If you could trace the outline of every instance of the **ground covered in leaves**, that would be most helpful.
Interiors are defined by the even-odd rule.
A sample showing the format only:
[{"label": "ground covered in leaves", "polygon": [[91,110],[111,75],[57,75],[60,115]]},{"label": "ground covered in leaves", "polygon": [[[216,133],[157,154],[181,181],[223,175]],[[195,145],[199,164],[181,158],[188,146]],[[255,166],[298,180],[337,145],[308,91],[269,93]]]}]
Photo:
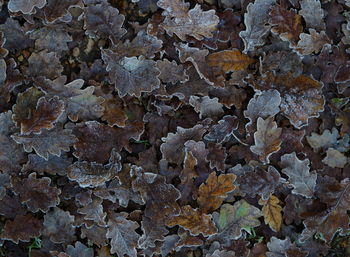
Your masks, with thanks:
[{"label": "ground covered in leaves", "polygon": [[113,257],[135,256],[220,257],[284,257],[350,256],[350,234],[349,225],[350,191],[349,137],[350,131],[350,0],[63,0],[0,0],[0,257]]}]

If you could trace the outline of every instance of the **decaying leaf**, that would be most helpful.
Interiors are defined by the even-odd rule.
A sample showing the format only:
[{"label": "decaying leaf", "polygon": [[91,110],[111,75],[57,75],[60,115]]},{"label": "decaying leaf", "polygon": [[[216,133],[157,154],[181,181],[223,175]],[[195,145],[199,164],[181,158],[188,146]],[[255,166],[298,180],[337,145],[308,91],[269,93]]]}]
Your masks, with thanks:
[{"label": "decaying leaf", "polygon": [[72,245],[68,245],[67,248],[66,253],[71,257],[94,257],[94,250],[91,248],[86,247],[85,245],[78,241],[76,241],[74,248]]},{"label": "decaying leaf", "polygon": [[297,45],[295,49],[301,54],[304,55],[308,55],[313,53],[318,54],[324,46],[325,44],[329,44],[331,42],[330,40],[324,31],[322,31],[318,33],[313,29],[309,29],[309,34],[303,33],[300,34],[300,40]]},{"label": "decaying leaf", "polygon": [[322,132],[322,134],[318,134],[314,132],[311,133],[311,136],[307,136],[306,138],[308,143],[316,152],[320,150],[320,149],[325,150],[326,150],[331,147],[341,152],[346,152],[349,146],[349,138],[346,134],[343,138],[339,138],[339,134],[338,130],[334,127],[331,131],[327,129]]},{"label": "decaying leaf", "polygon": [[321,7],[321,1],[319,0],[302,0],[300,1],[301,9],[299,12],[300,15],[302,15],[306,23],[306,24],[309,28],[313,28],[318,30],[322,30],[325,28],[325,24],[323,20],[324,18],[324,12],[322,8]]},{"label": "decaying leaf", "polygon": [[204,37],[212,38],[212,33],[216,28],[216,27],[219,22],[219,17],[215,15],[215,10],[202,11],[201,6],[197,4],[194,8],[189,10],[189,5],[184,3],[184,0],[161,0],[157,2],[158,6],[165,10],[162,15],[165,16],[162,26],[167,32],[171,36],[175,33],[182,41],[186,40],[186,35],[192,36],[201,41]]},{"label": "decaying leaf", "polygon": [[159,78],[162,82],[167,83],[175,84],[178,82],[184,83],[190,79],[186,73],[186,71],[182,65],[178,65],[175,61],[170,62],[170,61],[166,59],[162,59],[164,60],[157,61],[157,67],[160,71],[160,75]]},{"label": "decaying leaf", "polygon": [[207,60],[208,58],[208,63],[211,67],[215,67],[226,73],[231,71],[235,71],[244,70],[251,64],[256,61],[255,60],[242,53],[237,49],[232,49],[234,50],[226,50],[208,55]]},{"label": "decaying leaf", "polygon": [[29,14],[33,13],[35,8],[43,8],[46,4],[47,3],[46,0],[10,0],[8,4],[8,7],[9,11],[14,12],[21,12],[24,14]]},{"label": "decaying leaf", "polygon": [[111,253],[116,253],[120,256],[127,255],[131,257],[136,257],[137,255],[136,247],[139,236],[135,231],[139,226],[137,222],[131,221],[125,218],[129,215],[124,212],[120,213],[113,213],[113,216],[110,217],[107,226],[108,227],[106,236],[111,239]]},{"label": "decaying leaf", "polygon": [[262,216],[261,211],[257,208],[251,205],[244,200],[241,200],[234,203],[234,205],[228,204],[223,204],[220,209],[220,212],[213,212],[213,219],[218,229],[218,234],[211,237],[211,239],[221,242],[225,245],[230,245],[232,240],[236,240],[242,236],[242,230],[250,231],[250,228],[256,227],[260,225],[258,218]]},{"label": "decaying leaf", "polygon": [[264,163],[269,163],[269,156],[274,153],[279,151],[282,142],[281,139],[282,128],[277,128],[277,124],[273,121],[275,117],[271,116],[264,120],[259,117],[257,121],[257,132],[254,133],[254,137],[255,145],[251,146],[250,149],[252,152],[258,155],[260,160]]},{"label": "decaying leaf", "polygon": [[267,200],[260,199],[259,202],[260,205],[263,205],[262,211],[266,225],[267,223],[273,231],[277,232],[280,230],[282,223],[282,213],[281,215],[282,208],[279,204],[280,200],[275,196],[271,195],[269,199]]},{"label": "decaying leaf", "polygon": [[207,179],[205,184],[203,183],[199,188],[198,196],[197,201],[201,209],[204,213],[208,213],[213,211],[219,208],[223,202],[228,193],[234,190],[235,186],[233,183],[237,176],[233,174],[222,174],[217,176],[215,172],[212,172]]},{"label": "decaying leaf", "polygon": [[348,159],[344,154],[337,150],[333,148],[329,148],[326,153],[328,155],[321,161],[324,163],[329,166],[333,168],[344,168],[348,161]]},{"label": "decaying leaf", "polygon": [[214,117],[219,115],[223,113],[222,104],[218,102],[218,98],[209,98],[208,96],[200,97],[194,96],[190,96],[189,103],[190,105],[194,107],[194,110],[198,113],[199,111],[199,116],[200,118],[207,117]]},{"label": "decaying leaf", "polygon": [[198,209],[193,209],[190,205],[182,206],[180,215],[172,217],[166,224],[171,227],[178,225],[190,231],[191,235],[195,236],[201,234],[204,236],[209,236],[214,234],[218,231],[214,223],[211,219],[211,215],[206,214],[202,212]]},{"label": "decaying leaf", "polygon": [[60,62],[58,55],[54,52],[47,52],[47,50],[44,50],[37,53],[32,53],[28,60],[29,65],[28,72],[31,76],[36,77],[42,76],[46,77],[50,79],[54,79],[60,76],[63,70],[63,67]]},{"label": "decaying leaf", "polygon": [[236,116],[225,115],[219,122],[210,129],[209,133],[204,136],[205,139],[209,141],[213,141],[219,143],[221,143],[228,139],[232,134],[233,136],[233,131],[237,129],[238,127],[238,120]]},{"label": "decaying leaf", "polygon": [[316,183],[317,175],[315,171],[309,173],[310,167],[309,168],[310,161],[307,159],[303,160],[299,160],[295,152],[283,155],[281,158],[282,173],[286,174],[289,178],[288,180],[291,185],[295,188],[291,191],[295,194],[298,194],[306,197],[311,198],[314,194]]}]

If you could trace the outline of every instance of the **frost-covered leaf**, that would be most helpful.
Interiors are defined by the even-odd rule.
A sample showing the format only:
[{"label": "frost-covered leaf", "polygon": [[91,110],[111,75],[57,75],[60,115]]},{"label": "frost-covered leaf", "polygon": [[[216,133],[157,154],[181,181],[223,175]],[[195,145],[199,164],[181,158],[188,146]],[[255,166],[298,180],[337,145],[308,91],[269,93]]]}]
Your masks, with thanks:
[{"label": "frost-covered leaf", "polygon": [[48,160],[50,154],[55,155],[59,157],[61,155],[61,151],[68,152],[73,144],[77,141],[76,137],[72,134],[72,130],[68,129],[63,129],[59,127],[61,126],[57,126],[50,130],[42,130],[42,134],[30,134],[26,135],[16,134],[11,136],[16,143],[22,144],[25,151],[30,153],[34,149],[36,153],[44,159]]},{"label": "frost-covered leaf", "polygon": [[70,120],[74,121],[81,120],[88,120],[98,118],[102,116],[104,110],[101,105],[104,101],[103,97],[98,97],[94,95],[95,86],[91,86],[81,89],[84,84],[84,80],[80,79],[77,79],[65,85],[67,79],[65,76],[61,76],[54,80],[51,80],[43,78],[38,78],[36,81],[38,87],[44,91],[47,95],[52,97],[57,96],[65,102],[65,111],[70,119]]},{"label": "frost-covered leaf", "polygon": [[167,32],[171,37],[175,33],[181,40],[186,41],[186,35],[190,35],[199,40],[201,40],[205,37],[210,38],[213,36],[212,33],[216,28],[216,27],[219,22],[219,17],[215,15],[215,10],[202,11],[201,6],[198,4],[192,9],[189,10],[189,5],[184,3],[184,0],[161,0],[157,2],[158,6],[165,10],[162,15],[165,16],[162,26]]},{"label": "frost-covered leaf", "polygon": [[218,234],[211,237],[211,239],[221,242],[225,245],[230,245],[232,240],[236,240],[242,236],[242,230],[250,231],[250,229],[256,227],[260,225],[258,218],[262,216],[261,211],[257,208],[251,205],[244,200],[241,200],[234,203],[234,205],[228,204],[223,204],[220,209],[219,213],[217,212],[213,213],[213,218],[216,225],[218,229]]},{"label": "frost-covered leaf", "polygon": [[129,215],[124,212],[120,213],[113,213],[109,218],[107,226],[108,226],[107,234],[107,238],[111,238],[111,254],[116,253],[120,256],[128,255],[130,257],[136,257],[137,255],[136,247],[139,236],[135,231],[139,226],[137,222],[131,221],[125,218]]},{"label": "frost-covered leaf", "polygon": [[201,97],[194,96],[190,96],[189,104],[194,107],[194,110],[198,113],[200,118],[207,117],[214,117],[219,115],[223,113],[222,104],[218,102],[218,98],[211,98],[207,96]]},{"label": "frost-covered leaf", "polygon": [[70,245],[67,246],[66,253],[71,257],[94,257],[94,252],[93,248],[89,248],[85,246],[85,245],[78,241],[77,241],[74,246]]},{"label": "frost-covered leaf", "polygon": [[299,37],[300,37],[300,40],[295,48],[300,54],[304,55],[308,55],[313,53],[318,54],[321,50],[325,44],[329,44],[331,42],[330,40],[324,31],[322,31],[318,33],[313,29],[309,29],[309,34],[305,33],[301,33]]},{"label": "frost-covered leaf", "polygon": [[208,64],[212,67],[214,67],[226,73],[229,72],[234,71],[245,70],[251,63],[255,62],[255,60],[242,53],[237,49],[232,49],[234,50],[226,50],[208,55]]},{"label": "frost-covered leaf", "polygon": [[201,234],[204,236],[209,236],[214,234],[217,232],[217,228],[211,218],[211,215],[206,214],[202,212],[198,209],[193,209],[190,205],[182,206],[180,215],[172,217],[166,224],[171,227],[178,225],[190,231],[191,235],[195,236]]},{"label": "frost-covered leaf", "polygon": [[309,168],[310,161],[307,159],[303,160],[299,160],[295,152],[283,155],[281,158],[282,173],[286,174],[289,177],[288,182],[295,188],[291,191],[295,194],[301,195],[306,197],[311,198],[314,194],[316,183],[317,175],[315,171],[310,173],[310,166]]},{"label": "frost-covered leaf", "polygon": [[21,180],[17,178],[12,179],[13,186],[15,193],[19,195],[21,202],[26,204],[26,205],[31,212],[37,212],[40,210],[43,212],[47,212],[50,207],[54,207],[60,203],[59,197],[61,190],[55,187],[50,186],[51,179],[47,177],[40,178],[36,178],[36,173],[32,173],[25,179]]},{"label": "frost-covered leaf", "polygon": [[247,108],[248,109],[244,111],[244,116],[250,120],[250,121],[246,126],[255,122],[258,117],[264,118],[264,119],[270,116],[274,116],[280,111],[279,106],[281,102],[281,100],[280,93],[276,90],[267,90],[269,91],[257,92],[254,96],[249,102]]},{"label": "frost-covered leaf", "polygon": [[[92,162],[105,163],[109,159],[112,149],[115,148],[116,152],[120,152],[123,147],[127,147],[131,138],[138,140],[140,135],[143,131],[143,124],[135,123],[129,123],[123,128],[117,128],[106,125],[97,121],[89,121],[87,122],[78,124],[73,131],[73,134],[75,134],[78,140],[75,142],[74,147],[75,150],[74,155],[81,160]],[[95,151],[91,149],[99,149],[99,151]]]},{"label": "frost-covered leaf", "polygon": [[277,232],[280,230],[282,223],[282,213],[281,215],[282,208],[279,204],[280,200],[275,196],[271,195],[269,199],[267,200],[260,199],[259,202],[260,205],[263,205],[262,211],[266,225],[267,223],[273,231]]},{"label": "frost-covered leaf", "polygon": [[270,251],[266,253],[267,257],[284,257],[287,250],[288,249],[293,245],[288,237],[284,240],[279,239],[275,237],[271,237],[270,242],[267,243],[267,246],[269,250]]},{"label": "frost-covered leaf", "polygon": [[150,92],[155,89],[159,87],[160,83],[158,76],[160,75],[160,71],[156,66],[156,62],[151,60],[147,60],[142,57],[125,57],[121,59],[109,49],[107,49],[102,51],[102,58],[107,65],[106,69],[109,73],[109,78],[112,84],[113,82],[120,97],[126,96],[127,94],[133,96],[140,97],[142,92]]},{"label": "frost-covered leaf", "polygon": [[76,162],[67,168],[67,174],[69,179],[78,183],[82,187],[97,187],[103,185],[108,181],[116,177],[117,173],[121,170],[120,155],[112,150],[112,155],[110,159],[110,163],[106,165],[101,164],[93,162]]},{"label": "frost-covered leaf", "polygon": [[210,168],[212,169],[216,168],[219,171],[224,172],[225,170],[225,162],[227,155],[225,151],[225,149],[222,145],[222,144],[210,142],[208,144],[208,148],[209,152],[206,158],[209,162]]},{"label": "frost-covered leaf", "polygon": [[183,66],[184,65],[178,65],[174,59],[171,63],[168,59],[165,59],[157,61],[157,67],[160,71],[161,72],[159,78],[162,82],[167,83],[175,84],[178,82],[184,83],[184,82],[188,81],[189,78],[187,74],[186,75],[186,71]]},{"label": "frost-covered leaf", "polygon": [[269,17],[269,10],[276,0],[257,0],[253,3],[249,3],[247,7],[247,13],[244,14],[244,22],[246,29],[238,34],[242,38],[245,47],[243,52],[246,53],[250,51],[254,51],[257,47],[261,46],[265,43],[265,39],[270,29],[270,25],[266,25],[268,21]]},{"label": "frost-covered leaf", "polygon": [[11,137],[12,133],[17,132],[17,129],[11,118],[12,114],[11,110],[0,114],[0,125],[1,123],[0,130],[0,170],[4,172],[12,172],[21,170],[21,165],[26,159],[24,151],[22,146],[18,145]]},{"label": "frost-covered leaf", "polygon": [[57,21],[68,23],[72,21],[72,16],[70,12],[70,8],[77,7],[82,8],[83,4],[81,0],[47,0],[47,4],[43,9],[45,20],[48,23],[53,23]]},{"label": "frost-covered leaf", "polygon": [[84,29],[86,29],[86,34],[93,38],[100,38],[98,37],[104,38],[109,37],[114,44],[121,37],[126,33],[126,29],[122,28],[125,19],[124,15],[119,14],[119,10],[109,5],[110,4],[102,3],[104,4],[91,5],[85,8],[84,17]]},{"label": "frost-covered leaf", "polygon": [[155,224],[153,220],[147,217],[143,217],[142,221],[141,222],[141,226],[143,233],[143,235],[139,238],[138,243],[138,247],[144,249],[145,249],[156,246],[155,242],[158,241],[164,241],[165,237],[164,236],[169,232],[166,228],[165,224]]},{"label": "frost-covered leaf", "polygon": [[35,12],[34,8],[43,8],[46,4],[47,3],[46,0],[10,0],[8,4],[8,7],[9,11],[14,12],[21,12],[24,14],[30,14],[34,12]]},{"label": "frost-covered leaf", "polygon": [[300,237],[300,241],[304,241],[309,238],[313,236],[316,232],[321,233],[327,242],[331,241],[335,234],[340,227],[340,234],[344,235],[348,230],[350,221],[348,216],[347,211],[350,207],[350,183],[348,178],[342,181],[337,185],[332,185],[328,186],[326,193],[334,199],[332,206],[327,210],[316,215],[312,216],[308,218],[304,221],[305,228],[302,233]]},{"label": "frost-covered leaf", "polygon": [[282,181],[279,172],[273,167],[269,165],[267,172],[261,168],[256,168],[255,171],[246,172],[238,177],[237,182],[239,186],[240,191],[247,194],[251,197],[255,197],[257,194],[261,196],[263,200],[267,200],[270,196],[270,195],[274,193],[275,189]]},{"label": "frost-covered leaf", "polygon": [[84,220],[93,221],[95,225],[96,224],[100,226],[106,226],[106,224],[105,219],[107,215],[104,211],[104,209],[102,205],[103,199],[95,198],[90,203],[85,205],[77,210],[77,212],[84,215]]},{"label": "frost-covered leaf", "polygon": [[161,138],[164,143],[160,146],[160,150],[162,153],[163,159],[166,159],[168,162],[180,164],[183,161],[185,153],[184,148],[184,143],[190,140],[200,140],[205,132],[203,126],[198,124],[192,128],[186,129],[177,126],[177,130],[176,134],[170,133],[165,137]]},{"label": "frost-covered leaf", "polygon": [[278,34],[283,40],[288,41],[293,45],[297,45],[296,44],[299,39],[299,35],[303,30],[302,20],[301,16],[297,14],[295,10],[291,9],[290,11],[281,5],[276,5],[271,9],[270,16],[271,16],[269,22],[273,27],[271,31]]},{"label": "frost-covered leaf", "polygon": [[329,166],[333,168],[344,168],[348,161],[348,159],[344,154],[337,150],[333,148],[329,148],[326,153],[327,154],[326,157],[321,161],[324,163]]},{"label": "frost-covered leaf", "polygon": [[205,213],[211,212],[219,208],[223,202],[229,192],[233,191],[235,189],[235,185],[232,183],[236,180],[236,175],[232,174],[222,174],[218,176],[213,171],[209,176],[205,183],[201,184],[198,191],[198,196],[197,201],[199,205],[201,210]]},{"label": "frost-covered leaf", "polygon": [[43,227],[42,221],[36,218],[29,214],[24,215],[17,215],[13,221],[8,220],[5,225],[0,235],[0,239],[9,240],[17,244],[21,241],[24,242],[29,242],[31,238],[38,237],[41,235],[41,231]]},{"label": "frost-covered leaf", "polygon": [[322,134],[318,134],[314,132],[311,133],[311,136],[307,136],[306,138],[308,143],[316,152],[320,150],[321,149],[325,150],[331,147],[341,152],[346,152],[349,146],[349,137],[348,135],[344,135],[344,137],[340,139],[338,130],[334,127],[331,131],[327,129],[322,132]]},{"label": "frost-covered leaf", "polygon": [[75,227],[73,226],[74,220],[74,216],[67,211],[63,211],[61,208],[55,207],[45,214],[44,219],[44,228],[42,234],[50,238],[53,243],[69,243],[75,240]]},{"label": "frost-covered leaf", "polygon": [[152,173],[146,173],[148,172],[139,174],[137,178],[132,182],[132,187],[134,191],[140,193],[146,205],[144,212],[144,216],[149,218],[153,220],[156,224],[164,224],[166,220],[180,213],[180,207],[176,201],[180,198],[180,193],[173,185],[165,183],[165,179],[163,176]]},{"label": "frost-covered leaf", "polygon": [[40,174],[42,174],[45,172],[51,175],[55,175],[57,174],[61,176],[63,176],[67,174],[66,170],[71,163],[72,163],[72,159],[68,158],[66,154],[61,154],[61,156],[49,155],[48,159],[47,160],[35,154],[29,154],[28,156],[28,160],[26,164],[22,166],[21,172],[25,173],[30,171],[34,171]]},{"label": "frost-covered leaf", "polygon": [[306,23],[306,24],[309,28],[313,28],[317,30],[322,30],[325,28],[325,24],[323,20],[324,16],[324,11],[321,6],[321,1],[319,0],[302,0],[300,1],[301,9],[299,12],[300,15],[302,15]]},{"label": "frost-covered leaf", "polygon": [[238,120],[236,116],[225,115],[220,121],[209,130],[209,133],[204,136],[205,139],[209,141],[213,141],[219,143],[221,143],[225,141],[232,135],[234,130],[238,129]]},{"label": "frost-covered leaf", "polygon": [[260,160],[264,163],[269,163],[269,156],[274,153],[279,151],[282,142],[281,139],[282,128],[277,128],[277,124],[273,121],[275,117],[271,116],[264,120],[259,117],[257,121],[257,132],[254,133],[254,137],[255,145],[251,146],[250,149],[252,152],[258,155]]},{"label": "frost-covered leaf", "polygon": [[48,78],[50,79],[54,79],[60,76],[63,70],[63,66],[62,66],[60,61],[59,58],[55,52],[48,52],[44,50],[37,53],[36,52],[32,53],[28,60],[29,65],[28,70],[28,75],[35,77],[43,76]]},{"label": "frost-covered leaf", "polygon": [[21,122],[21,133],[24,134],[35,133],[39,133],[44,129],[51,129],[54,127],[54,123],[57,121],[64,110],[64,102],[58,99],[57,96],[50,99],[46,99],[45,97],[41,97],[37,102],[36,108],[31,112],[29,117]]}]

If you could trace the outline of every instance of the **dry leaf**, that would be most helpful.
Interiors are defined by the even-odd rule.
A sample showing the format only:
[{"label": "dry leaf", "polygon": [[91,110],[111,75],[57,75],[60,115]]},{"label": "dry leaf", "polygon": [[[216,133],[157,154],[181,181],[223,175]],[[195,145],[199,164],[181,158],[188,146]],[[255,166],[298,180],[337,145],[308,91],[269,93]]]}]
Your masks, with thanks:
[{"label": "dry leaf", "polygon": [[279,204],[280,200],[275,196],[271,195],[269,199],[267,200],[260,199],[259,202],[260,205],[263,205],[262,211],[266,225],[267,223],[273,231],[277,232],[280,230],[282,223],[282,213],[281,215],[282,208]]}]

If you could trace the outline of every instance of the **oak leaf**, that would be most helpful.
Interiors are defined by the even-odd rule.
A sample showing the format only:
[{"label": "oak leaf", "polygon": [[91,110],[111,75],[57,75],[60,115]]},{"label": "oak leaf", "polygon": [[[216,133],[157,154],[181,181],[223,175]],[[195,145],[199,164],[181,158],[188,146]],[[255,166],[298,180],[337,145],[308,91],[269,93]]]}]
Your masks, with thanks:
[{"label": "oak leaf", "polygon": [[202,97],[194,96],[190,96],[189,103],[190,105],[194,107],[194,109],[198,114],[199,112],[199,118],[201,119],[204,117],[215,117],[223,113],[223,106],[222,104],[218,102],[218,98],[211,98],[207,96]]},{"label": "oak leaf", "polygon": [[260,205],[263,205],[262,211],[266,225],[267,223],[273,231],[277,232],[280,230],[282,223],[282,213],[281,215],[282,208],[279,204],[280,200],[275,196],[271,195],[269,199],[267,200],[260,199],[259,202]]},{"label": "oak leaf", "polygon": [[318,33],[313,29],[309,29],[309,34],[305,33],[301,33],[299,37],[301,38],[295,48],[300,54],[304,55],[308,55],[313,53],[318,54],[324,46],[326,44],[332,43],[331,42],[331,41],[326,34],[325,31],[320,31],[322,32]]},{"label": "oak leaf", "polygon": [[191,235],[195,236],[201,234],[204,236],[209,236],[214,234],[218,231],[214,223],[211,219],[211,215],[206,214],[202,212],[198,209],[193,209],[190,205],[182,206],[180,215],[172,217],[167,223],[167,227],[168,226],[172,227],[178,225],[190,231]]},{"label": "oak leaf", "polygon": [[325,28],[325,24],[323,20],[325,16],[324,11],[321,5],[321,1],[319,0],[302,0],[300,1],[301,9],[299,12],[300,15],[303,16],[304,20],[305,20],[306,24],[309,28],[313,28],[317,30],[324,30]]},{"label": "oak leaf", "polygon": [[8,7],[9,11],[14,12],[21,12],[24,14],[30,14],[34,12],[35,12],[34,8],[42,8],[47,4],[46,0],[10,0],[8,4]]},{"label": "oak leaf", "polygon": [[222,174],[217,176],[215,172],[212,172],[207,179],[205,184],[200,185],[198,192],[198,196],[197,201],[199,205],[201,210],[205,213],[211,212],[219,208],[225,199],[227,195],[227,193],[231,192],[235,189],[235,185],[233,183],[237,176],[233,174]]},{"label": "oak leaf", "polygon": [[274,117],[270,116],[265,120],[259,117],[257,121],[257,132],[254,133],[254,137],[255,145],[251,146],[250,149],[252,152],[258,155],[260,160],[264,163],[269,163],[269,156],[274,153],[279,151],[282,142],[281,139],[282,128],[277,128],[277,124],[273,121]]},{"label": "oak leaf", "polygon": [[221,70],[226,73],[231,71],[235,71],[244,70],[251,64],[255,62],[255,60],[242,53],[237,49],[232,49],[234,50],[226,50],[219,52],[213,53],[207,56],[207,58],[209,66],[217,68]]}]

